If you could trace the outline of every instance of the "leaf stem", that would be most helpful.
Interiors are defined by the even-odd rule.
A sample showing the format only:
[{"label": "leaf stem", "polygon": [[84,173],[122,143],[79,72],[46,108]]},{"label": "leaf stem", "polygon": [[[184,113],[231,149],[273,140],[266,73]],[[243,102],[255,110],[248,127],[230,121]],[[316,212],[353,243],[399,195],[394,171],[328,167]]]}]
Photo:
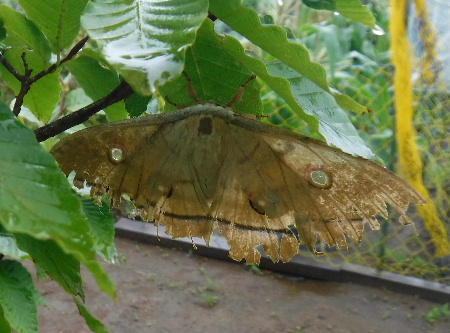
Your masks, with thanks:
[{"label": "leaf stem", "polygon": [[56,121],[35,130],[36,139],[40,142],[44,141],[49,138],[61,133],[66,130],[72,127],[82,123],[89,119],[93,115],[108,106],[118,102],[132,95],[133,91],[130,85],[126,81],[122,81],[111,93],[104,97]]}]

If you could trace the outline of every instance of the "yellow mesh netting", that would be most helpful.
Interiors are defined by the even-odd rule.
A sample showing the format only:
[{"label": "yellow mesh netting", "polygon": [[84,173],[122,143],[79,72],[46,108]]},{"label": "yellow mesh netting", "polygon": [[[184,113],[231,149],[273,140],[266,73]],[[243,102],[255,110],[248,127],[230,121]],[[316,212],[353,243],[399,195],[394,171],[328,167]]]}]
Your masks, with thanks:
[{"label": "yellow mesh netting", "polygon": [[[391,35],[391,39],[392,61],[395,68],[394,83],[396,115],[396,132],[398,147],[400,172],[408,182],[416,188],[427,201],[426,205],[418,207],[419,213],[422,217],[436,247],[436,257],[442,257],[448,255],[450,246],[446,229],[440,218],[436,207],[426,187],[424,186],[422,177],[423,173],[423,166],[419,150],[416,143],[417,139],[417,135],[413,123],[414,114],[413,101],[413,88],[411,80],[411,47],[408,40],[406,26],[406,0],[391,0],[391,23],[390,27]],[[417,8],[422,20],[425,19],[424,8],[424,1],[415,1],[421,4]],[[433,49],[428,54],[434,55],[434,46],[428,42],[424,45]],[[429,61],[426,61],[427,65],[422,72],[429,73]],[[430,78],[429,75],[425,75],[427,82]],[[427,26],[431,24],[428,21]]]}]

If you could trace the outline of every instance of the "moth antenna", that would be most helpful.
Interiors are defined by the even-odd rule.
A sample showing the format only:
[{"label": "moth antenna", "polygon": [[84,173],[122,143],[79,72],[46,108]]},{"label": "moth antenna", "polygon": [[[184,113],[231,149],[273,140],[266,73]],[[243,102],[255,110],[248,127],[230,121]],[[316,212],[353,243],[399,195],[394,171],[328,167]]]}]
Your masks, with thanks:
[{"label": "moth antenna", "polygon": [[250,78],[245,81],[238,90],[234,97],[233,98],[226,106],[229,107],[233,106],[235,104],[240,102],[245,92],[245,88],[246,88],[248,84],[256,78],[256,74],[255,76],[254,74],[250,76]]}]

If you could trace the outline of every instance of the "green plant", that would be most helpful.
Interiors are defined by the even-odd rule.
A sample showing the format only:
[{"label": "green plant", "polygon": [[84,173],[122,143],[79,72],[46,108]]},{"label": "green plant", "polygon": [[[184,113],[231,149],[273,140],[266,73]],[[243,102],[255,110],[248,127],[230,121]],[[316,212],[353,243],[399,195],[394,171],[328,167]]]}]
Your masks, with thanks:
[{"label": "green plant", "polygon": [[212,279],[208,277],[206,277],[207,283],[205,286],[202,286],[197,288],[197,292],[199,292],[204,301],[204,302],[208,307],[212,307],[216,305],[219,300],[219,296],[217,295],[216,295],[209,293],[218,290],[218,286],[214,283]]},{"label": "green plant", "polygon": [[201,295],[204,300],[205,304],[209,307],[213,307],[217,304],[219,300],[219,296],[206,293],[202,293]]},{"label": "green plant", "polygon": [[260,275],[264,275],[264,272],[260,269],[258,265],[254,264],[250,264],[252,265],[247,265],[250,269],[250,270],[253,274]]},{"label": "green plant", "polygon": [[382,319],[387,319],[391,317],[391,311],[388,310],[384,312],[382,316]]},{"label": "green plant", "polygon": [[[97,116],[96,121],[111,121],[134,117],[156,108],[162,112],[170,111],[174,107],[161,101],[163,95],[180,104],[190,102],[186,80],[180,76],[183,69],[197,75],[191,77],[195,86],[204,88],[198,93],[201,99],[226,103],[242,83],[254,74],[277,94],[283,98],[294,114],[307,123],[311,132],[350,153],[370,158],[375,157],[356,133],[343,109],[360,113],[367,109],[345,96],[332,92],[328,86],[325,69],[310,59],[306,48],[293,40],[289,31],[274,24],[261,23],[257,13],[241,5],[240,1],[198,0],[191,1],[169,0],[166,5],[139,6],[144,2],[152,4],[151,0],[75,1],[53,0],[21,0],[0,6],[0,76],[2,80],[0,110],[0,254],[0,332],[38,332],[38,305],[45,303],[32,283],[31,275],[19,261],[30,259],[64,288],[73,298],[91,330],[106,333],[106,327],[90,314],[85,306],[80,264],[85,265],[94,275],[100,288],[115,298],[115,287],[96,257],[97,253],[110,262],[118,257],[114,247],[114,222],[106,201],[100,207],[76,194],[50,154],[44,149],[52,146],[54,137],[78,126],[103,109],[107,116]],[[271,56],[267,59],[247,54],[239,41],[230,35],[217,35],[214,30],[214,20],[223,22]],[[349,8],[362,20],[373,26],[373,17],[359,1],[353,0],[350,6],[341,1],[326,0],[305,3],[327,3],[327,9],[348,15]],[[245,113],[261,114],[262,106],[258,81],[253,81],[235,110]],[[219,296],[205,294],[206,303],[216,305]],[[27,108],[36,120],[33,124],[24,117]],[[74,106],[90,99],[94,102],[78,109]]]},{"label": "green plant", "polygon": [[170,289],[171,289],[175,290],[179,288],[179,284],[177,283],[172,283],[169,285]]},{"label": "green plant", "polygon": [[302,326],[296,326],[295,329],[290,329],[289,328],[288,333],[298,333],[302,332],[304,327]]},{"label": "green plant", "polygon": [[207,277],[207,287],[206,285],[205,290],[212,291],[217,290],[218,288],[218,287],[213,281],[211,278]]},{"label": "green plant", "polygon": [[426,320],[432,323],[436,321],[437,320],[446,320],[450,319],[450,303],[445,303],[444,305],[440,306],[436,306],[431,309],[425,316]]}]

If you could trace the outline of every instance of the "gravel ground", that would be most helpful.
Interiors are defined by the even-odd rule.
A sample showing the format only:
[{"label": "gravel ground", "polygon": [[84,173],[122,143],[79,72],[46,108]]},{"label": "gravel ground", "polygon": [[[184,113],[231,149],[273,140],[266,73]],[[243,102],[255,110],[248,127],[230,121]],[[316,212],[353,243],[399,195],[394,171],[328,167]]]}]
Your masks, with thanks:
[{"label": "gravel ground", "polygon": [[[431,324],[423,316],[434,307],[443,305],[390,291],[350,283],[338,283],[287,276],[255,270],[245,265],[208,259],[178,250],[149,245],[124,238],[117,238],[116,243],[120,256],[120,264],[106,266],[118,289],[119,301],[115,302],[99,290],[89,273],[84,272],[86,296],[86,304],[93,314],[107,325],[111,333],[172,332],[209,332],[213,333],[252,332],[303,332],[308,333],[331,332],[386,332],[395,333],[450,332],[450,321],[439,320]],[[49,333],[90,332],[82,317],[79,316],[73,300],[52,280],[38,282],[38,287],[52,309],[40,308],[41,332]]]}]

